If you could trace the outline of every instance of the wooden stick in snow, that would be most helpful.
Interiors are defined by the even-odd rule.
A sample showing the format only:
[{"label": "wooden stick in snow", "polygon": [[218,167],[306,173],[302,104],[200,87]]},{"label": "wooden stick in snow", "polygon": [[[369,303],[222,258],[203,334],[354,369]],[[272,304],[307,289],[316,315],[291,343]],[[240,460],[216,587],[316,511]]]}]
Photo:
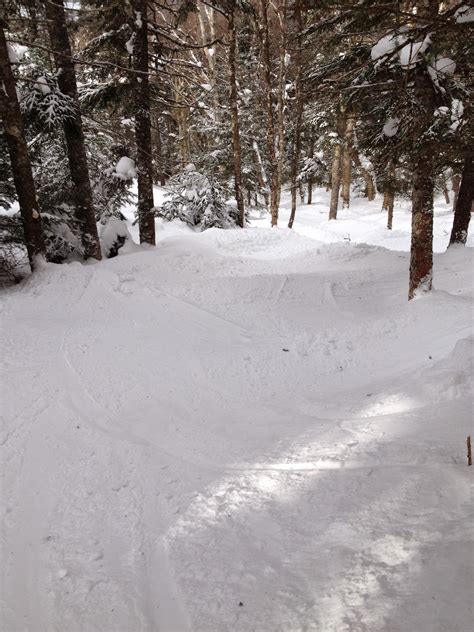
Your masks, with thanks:
[{"label": "wooden stick in snow", "polygon": [[472,464],[472,460],[471,441],[471,436],[468,436],[467,439],[466,444],[467,442],[467,454],[468,466],[471,466]]}]

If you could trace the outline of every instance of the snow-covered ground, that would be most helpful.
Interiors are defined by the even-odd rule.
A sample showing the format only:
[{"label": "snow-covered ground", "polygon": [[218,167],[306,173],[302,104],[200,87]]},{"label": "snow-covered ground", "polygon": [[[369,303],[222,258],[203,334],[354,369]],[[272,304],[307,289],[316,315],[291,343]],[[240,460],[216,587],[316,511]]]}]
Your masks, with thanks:
[{"label": "snow-covered ground", "polygon": [[[379,200],[370,205],[360,199],[334,223],[326,222],[325,192],[318,192],[315,206],[299,208],[295,231],[262,227],[195,234],[179,225],[159,225],[159,244],[97,264],[49,265],[28,281],[2,294],[2,407],[5,418],[0,437],[2,453],[2,552],[0,630],[7,632],[136,632],[140,631],[247,632],[314,630],[320,632],[468,632],[472,622],[473,574],[471,468],[467,467],[465,444],[473,414],[472,248],[453,248],[435,257],[435,292],[407,302],[409,208],[397,207],[392,234],[387,232]],[[444,251],[453,214],[440,203],[436,211],[436,250]],[[287,197],[281,215],[287,216]]]}]

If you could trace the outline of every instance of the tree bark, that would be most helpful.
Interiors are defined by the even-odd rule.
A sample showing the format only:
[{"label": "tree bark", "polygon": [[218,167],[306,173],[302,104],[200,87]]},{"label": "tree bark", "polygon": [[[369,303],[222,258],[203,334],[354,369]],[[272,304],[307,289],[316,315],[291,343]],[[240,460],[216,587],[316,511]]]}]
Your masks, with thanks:
[{"label": "tree bark", "polygon": [[344,148],[342,160],[342,188],[343,208],[348,208],[350,204],[350,193],[351,177],[353,137],[355,124],[355,117],[352,115],[348,115],[346,121],[346,125],[344,139]]},{"label": "tree bark", "polygon": [[287,36],[286,32],[287,10],[287,4],[288,0],[283,0],[283,4],[278,12],[281,34],[279,56],[278,91],[277,94],[277,111],[278,133],[278,144],[277,163],[276,167],[277,171],[277,206],[279,207],[281,199],[281,192],[283,177],[283,165],[285,154],[285,131],[284,118],[285,96],[286,76]]},{"label": "tree bark", "polygon": [[28,153],[27,143],[25,137],[22,117],[18,100],[15,81],[9,59],[8,49],[4,31],[4,24],[0,17],[0,78],[1,82],[0,91],[0,112],[11,163],[15,187],[18,196],[25,243],[32,272],[45,254],[45,248],[41,216],[39,212],[31,165]]},{"label": "tree bark", "polygon": [[[310,160],[314,158],[314,131],[312,127],[310,129],[310,138],[309,155]],[[308,194],[307,203],[308,205],[312,204],[313,186],[313,178],[311,175],[308,180]]]},{"label": "tree bark", "polygon": [[337,219],[338,202],[341,178],[341,160],[343,136],[345,127],[345,114],[343,109],[341,106],[338,115],[338,120],[337,124],[338,132],[338,136],[335,142],[332,164],[331,171],[331,195],[329,216],[329,220]]},{"label": "tree bark", "polygon": [[155,110],[152,116],[152,135],[153,155],[156,156],[155,169],[155,175],[161,186],[165,186],[166,183],[166,179],[164,171],[164,167],[161,132],[159,114],[157,110]]},{"label": "tree bark", "polygon": [[374,180],[372,176],[368,170],[363,166],[358,153],[354,147],[351,154],[353,163],[359,170],[361,174],[365,181],[366,188],[365,190],[365,194],[369,201],[373,201],[375,198],[376,192]]},{"label": "tree bark", "polygon": [[467,239],[469,225],[472,211],[474,213],[474,155],[466,156],[464,164],[461,180],[454,213],[454,220],[449,245],[456,244],[465,244]]},{"label": "tree bark", "polygon": [[155,244],[154,200],[153,195],[153,178],[150,103],[148,37],[147,30],[147,0],[132,0],[134,32],[135,36],[133,46],[133,69],[135,73],[135,131],[138,192],[138,212],[139,234],[140,243]]},{"label": "tree bark", "polygon": [[445,199],[446,204],[450,204],[449,190],[448,189],[447,182],[448,181],[444,180],[443,185],[443,192]]},{"label": "tree bark", "polygon": [[260,188],[261,188],[263,193],[265,205],[268,211],[269,203],[269,197],[268,182],[261,156],[257,141],[254,139],[252,146],[252,154],[257,171],[257,176]]},{"label": "tree bark", "polygon": [[278,214],[279,210],[278,205],[279,196],[278,185],[278,168],[276,150],[275,118],[273,108],[271,72],[270,47],[269,38],[268,11],[269,0],[260,0],[262,27],[261,26],[262,46],[263,70],[266,95],[267,123],[268,127],[267,132],[267,144],[270,166],[270,203],[271,225],[276,227],[278,223]]},{"label": "tree bark", "polygon": [[409,289],[409,299],[413,299],[418,291],[426,292],[432,290],[433,246],[433,197],[434,193],[433,160],[434,151],[431,143],[421,140],[425,131],[430,125],[434,108],[434,96],[432,82],[424,67],[420,65],[415,72],[415,95],[418,103],[419,111],[417,119],[417,128],[414,135],[415,148],[413,154],[412,226],[410,260]]},{"label": "tree bark", "polygon": [[458,175],[454,175],[452,178],[452,189],[454,193],[453,206],[453,212],[456,207],[460,186],[461,177]]},{"label": "tree bark", "polygon": [[233,154],[234,170],[234,185],[240,226],[245,228],[245,212],[242,188],[241,151],[237,94],[236,69],[236,34],[234,9],[230,9],[228,20],[229,34],[230,38],[229,45],[229,69],[230,91],[230,104],[232,123]]},{"label": "tree bark", "polygon": [[296,73],[295,82],[295,103],[296,115],[294,135],[293,152],[291,168],[291,211],[288,226],[291,230],[293,226],[296,212],[298,179],[301,149],[301,132],[303,113],[303,105],[304,107],[302,88],[302,68],[303,64],[302,57],[302,44],[301,40],[303,27],[301,2],[297,0],[295,8],[295,25],[299,36],[295,56]]},{"label": "tree bark", "polygon": [[85,258],[101,259],[101,252],[93,203],[93,198],[89,174],[83,127],[77,89],[76,77],[66,22],[63,0],[55,0],[55,2],[44,1],[45,10],[48,23],[48,30],[56,66],[58,70],[57,80],[60,91],[72,99],[74,106],[74,112],[63,123],[71,177],[74,187],[74,192],[76,215],[81,231],[81,237]]},{"label": "tree bark", "polygon": [[393,221],[393,215],[396,183],[395,182],[395,167],[393,159],[389,161],[387,171],[387,181],[385,186],[384,197],[384,201],[386,198],[387,218],[387,229],[392,231]]}]

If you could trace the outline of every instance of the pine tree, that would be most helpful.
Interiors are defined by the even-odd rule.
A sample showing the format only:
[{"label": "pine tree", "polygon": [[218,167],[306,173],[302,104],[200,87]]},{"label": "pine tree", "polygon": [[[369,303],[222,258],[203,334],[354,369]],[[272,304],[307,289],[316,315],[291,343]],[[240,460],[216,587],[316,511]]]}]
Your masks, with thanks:
[{"label": "pine tree", "polygon": [[138,180],[138,213],[140,236],[140,242],[155,245],[155,239],[152,153],[151,132],[150,105],[149,66],[147,0],[132,0],[133,13],[133,68],[135,72],[135,131]]},{"label": "pine tree", "polygon": [[18,197],[26,247],[30,264],[32,271],[37,265],[39,260],[44,257],[45,250],[42,221],[38,205],[32,172],[24,130],[22,117],[18,101],[15,81],[11,66],[10,57],[15,53],[6,41],[5,30],[6,24],[0,17],[0,112],[3,123],[3,129],[8,147],[15,186]]},{"label": "pine tree", "polygon": [[76,216],[79,223],[85,258],[101,259],[101,253],[97,230],[84,136],[77,87],[76,77],[66,21],[63,0],[55,0],[55,2],[44,2],[46,16],[48,21],[48,29],[54,57],[58,71],[58,84],[62,93],[70,98],[73,104],[73,113],[64,119],[64,129],[71,176],[74,186]]}]

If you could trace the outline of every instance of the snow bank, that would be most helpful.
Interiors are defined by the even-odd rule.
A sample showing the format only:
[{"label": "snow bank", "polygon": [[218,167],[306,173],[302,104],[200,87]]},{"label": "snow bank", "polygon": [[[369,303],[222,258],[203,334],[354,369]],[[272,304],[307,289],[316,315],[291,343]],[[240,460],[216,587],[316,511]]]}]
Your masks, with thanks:
[{"label": "snow bank", "polygon": [[[93,264],[48,265],[24,283],[3,294],[1,314],[3,424],[0,435],[5,467],[2,471],[2,590],[0,594],[0,628],[7,630],[166,630],[220,632],[314,630],[341,632],[374,630],[466,632],[472,619],[471,579],[470,472],[465,459],[465,439],[471,430],[472,414],[472,248],[456,248],[435,256],[435,292],[417,302],[406,301],[409,254],[354,242],[355,238],[382,242],[380,199],[371,206],[365,200],[343,212],[328,234],[326,192],[317,190],[313,206],[299,208],[295,226],[339,243],[325,243],[286,229],[257,228],[175,234],[157,246]],[[399,206],[395,216],[400,232],[392,241],[405,244],[410,211]],[[445,206],[434,224],[438,239],[453,214]],[[289,196],[283,196],[283,219],[287,219]],[[353,241],[342,238],[350,225]],[[156,188],[156,203],[164,191]]]}]

